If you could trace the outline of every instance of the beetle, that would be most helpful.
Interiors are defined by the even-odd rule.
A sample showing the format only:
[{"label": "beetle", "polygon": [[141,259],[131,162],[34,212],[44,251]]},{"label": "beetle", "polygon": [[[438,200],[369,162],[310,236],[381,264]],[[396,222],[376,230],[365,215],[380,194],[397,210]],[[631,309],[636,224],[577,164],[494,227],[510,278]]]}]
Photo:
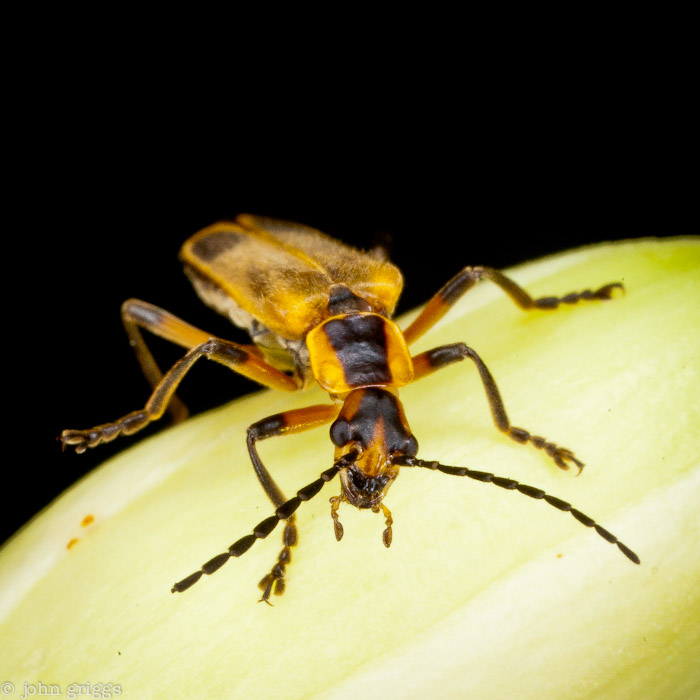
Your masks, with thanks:
[{"label": "beetle", "polygon": [[[253,423],[247,430],[247,447],[254,470],[275,511],[248,534],[172,587],[172,592],[182,592],[221,567],[230,557],[239,557],[284,521],[283,546],[271,571],[259,582],[263,601],[283,593],[292,549],[298,539],[294,513],[301,503],[312,498],[338,474],[341,492],[330,499],[335,538],[339,541],[344,534],[338,511],[342,503],[383,514],[386,524],[381,538],[386,548],[391,545],[393,519],[383,500],[402,467],[420,467],[486,482],[541,500],[571,515],[612,544],[637,565],[640,558],[611,533],[566,502],[533,487],[494,474],[417,458],[418,443],[411,431],[399,395],[400,388],[449,365],[470,359],[479,373],[496,427],[516,442],[538,447],[562,469],[585,467],[572,451],[511,424],[494,378],[476,351],[463,342],[444,345],[412,356],[408,347],[426,332],[481,279],[497,284],[521,310],[554,310],[562,305],[611,299],[622,283],[609,283],[597,289],[535,299],[506,275],[490,267],[465,267],[447,282],[403,331],[391,318],[403,286],[402,274],[379,249],[363,253],[308,226],[254,215],[240,215],[232,222],[215,223],[185,241],[179,256],[198,296],[207,304],[247,331],[254,344],[244,345],[215,337],[149,303],[131,298],[122,305],[121,313],[127,335],[153,392],[143,409],[87,430],[64,430],[60,441],[78,452],[136,432],[169,410],[176,421],[187,412],[175,395],[176,387],[200,357],[215,361],[267,387],[292,393],[317,382],[329,395],[331,402],[278,413]],[[288,500],[258,455],[257,442],[271,437],[295,433],[328,424],[334,448],[334,465]],[[141,328],[183,347],[188,352],[163,375],[143,339]]]}]

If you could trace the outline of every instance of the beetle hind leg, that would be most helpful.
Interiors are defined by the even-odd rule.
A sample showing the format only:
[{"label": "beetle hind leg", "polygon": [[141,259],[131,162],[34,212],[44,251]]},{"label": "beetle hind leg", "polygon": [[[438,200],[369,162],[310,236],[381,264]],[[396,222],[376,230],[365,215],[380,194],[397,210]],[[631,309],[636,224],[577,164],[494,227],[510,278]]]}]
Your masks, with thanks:
[{"label": "beetle hind leg", "polygon": [[433,326],[465,294],[476,285],[479,280],[488,280],[500,287],[513,302],[524,312],[535,309],[554,310],[564,305],[571,305],[591,301],[604,301],[612,299],[616,291],[624,292],[624,286],[619,282],[608,283],[595,290],[587,289],[581,292],[572,292],[559,296],[550,296],[534,298],[523,288],[501,272],[492,268],[479,266],[465,268],[446,283],[438,293],[434,295],[422,311],[404,331],[404,337],[407,343],[411,344]]}]

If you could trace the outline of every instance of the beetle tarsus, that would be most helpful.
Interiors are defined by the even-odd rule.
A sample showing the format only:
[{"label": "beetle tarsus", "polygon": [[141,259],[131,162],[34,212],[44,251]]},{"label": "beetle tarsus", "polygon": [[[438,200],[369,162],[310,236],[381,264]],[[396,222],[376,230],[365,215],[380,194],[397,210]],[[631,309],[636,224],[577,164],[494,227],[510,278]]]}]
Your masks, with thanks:
[{"label": "beetle tarsus", "polygon": [[122,435],[128,435],[138,431],[149,422],[150,418],[145,410],[139,410],[128,414],[118,421],[102,424],[86,430],[64,430],[61,434],[60,439],[64,448],[68,446],[73,447],[78,454],[85,452],[86,450],[111,441]]},{"label": "beetle tarsus", "polygon": [[568,470],[572,464],[576,466],[578,470],[577,476],[582,472],[585,464],[577,458],[572,451],[567,448],[559,446],[554,443],[548,441],[543,437],[530,434],[526,429],[510,426],[507,431],[509,437],[519,443],[530,443],[537,448],[543,450],[555,463],[561,470]]},{"label": "beetle tarsus", "polygon": [[286,586],[285,577],[287,565],[291,562],[291,547],[297,544],[297,532],[295,522],[295,516],[291,516],[286,524],[283,536],[284,547],[279,553],[277,561],[269,573],[261,579],[258,586],[263,592],[262,601],[269,603],[270,594],[273,594],[278,596],[283,594]]}]

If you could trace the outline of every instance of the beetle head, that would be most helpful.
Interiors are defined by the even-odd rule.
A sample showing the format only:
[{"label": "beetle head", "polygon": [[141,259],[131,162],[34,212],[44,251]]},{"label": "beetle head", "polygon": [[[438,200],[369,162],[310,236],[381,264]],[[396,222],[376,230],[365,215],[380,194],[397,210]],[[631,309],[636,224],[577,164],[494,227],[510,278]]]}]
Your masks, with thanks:
[{"label": "beetle head", "polygon": [[358,455],[352,464],[341,470],[342,499],[359,508],[377,509],[399,472],[399,465],[393,463],[394,457],[401,455],[414,457],[417,453],[418,444],[409,427],[401,404],[396,394],[389,390],[375,387],[352,390],[347,396],[338,417],[331,426],[330,432],[331,438],[336,447],[336,459],[353,450]]}]

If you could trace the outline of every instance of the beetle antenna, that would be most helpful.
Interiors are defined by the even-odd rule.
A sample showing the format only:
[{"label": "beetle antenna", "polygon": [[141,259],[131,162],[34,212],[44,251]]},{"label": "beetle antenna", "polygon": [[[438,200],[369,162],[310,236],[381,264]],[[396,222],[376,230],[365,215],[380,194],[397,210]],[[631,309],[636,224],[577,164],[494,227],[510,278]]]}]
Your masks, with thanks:
[{"label": "beetle antenna", "polygon": [[257,539],[264,539],[274,530],[280,521],[288,519],[297,509],[303,501],[307,501],[314,497],[321,489],[325,483],[331,481],[340,470],[349,466],[357,457],[357,451],[351,451],[336,461],[332,467],[321,473],[320,477],[298,491],[295,497],[290,499],[277,508],[275,514],[262,521],[254,528],[252,533],[241,538],[229,547],[227,551],[214,557],[202,565],[201,569],[193,573],[173,585],[171,589],[172,593],[185,591],[197,582],[203,574],[211,575],[227,562],[230,557],[239,557],[249,550]]},{"label": "beetle antenna", "polygon": [[499,477],[487,472],[477,471],[462,467],[447,466],[435,461],[423,460],[413,457],[401,455],[394,458],[394,464],[411,467],[422,467],[442,472],[449,475],[458,476],[465,476],[478,481],[487,482],[508,490],[516,490],[523,494],[535,499],[542,499],[552,506],[562,511],[569,512],[574,518],[585,526],[593,528],[604,539],[612,544],[616,544],[622,553],[635,564],[641,564],[638,555],[629,548],[614,535],[598,524],[591,518],[575,508],[567,502],[546,493],[541,489],[523,484],[510,478]]}]

